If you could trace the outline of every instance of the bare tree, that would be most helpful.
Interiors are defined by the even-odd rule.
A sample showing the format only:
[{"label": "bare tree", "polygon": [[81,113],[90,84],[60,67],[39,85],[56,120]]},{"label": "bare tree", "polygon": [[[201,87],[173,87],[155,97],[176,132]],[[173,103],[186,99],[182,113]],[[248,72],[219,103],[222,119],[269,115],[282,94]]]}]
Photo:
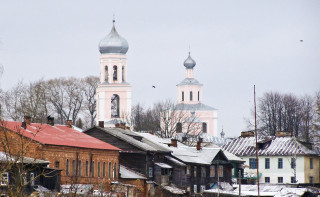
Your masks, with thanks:
[{"label": "bare tree", "polygon": [[[310,140],[310,135],[312,128],[311,126],[313,122],[314,118],[314,101],[312,97],[308,96],[300,97],[300,98],[292,94],[283,94],[276,92],[266,92],[262,97],[258,99],[258,108],[257,112],[258,122],[258,128],[260,133],[266,135],[275,135],[276,131],[281,131],[290,132],[292,136],[300,137],[309,143]],[[252,125],[249,120],[249,125],[253,126]]]},{"label": "bare tree", "polygon": [[86,110],[90,115],[90,127],[93,127],[95,123],[96,113],[96,99],[95,95],[96,93],[96,89],[99,83],[99,78],[94,76],[88,76],[82,80],[83,84],[82,82],[85,97],[84,106],[84,110]]}]

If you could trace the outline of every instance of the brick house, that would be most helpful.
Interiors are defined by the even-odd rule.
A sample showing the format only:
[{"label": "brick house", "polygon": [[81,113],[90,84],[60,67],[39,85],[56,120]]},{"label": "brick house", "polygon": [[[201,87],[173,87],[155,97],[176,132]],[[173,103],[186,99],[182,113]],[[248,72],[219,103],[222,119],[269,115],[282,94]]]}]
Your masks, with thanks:
[{"label": "brick house", "polygon": [[6,143],[0,148],[5,152],[9,152],[13,155],[22,155],[44,160],[51,162],[48,167],[62,170],[61,175],[61,184],[93,184],[96,188],[103,183],[106,191],[110,190],[110,181],[117,181],[119,176],[119,151],[120,149],[78,131],[72,128],[72,122],[68,120],[67,125],[55,125],[53,119],[49,119],[48,124],[31,123],[29,118],[23,122],[1,121],[1,141]]}]

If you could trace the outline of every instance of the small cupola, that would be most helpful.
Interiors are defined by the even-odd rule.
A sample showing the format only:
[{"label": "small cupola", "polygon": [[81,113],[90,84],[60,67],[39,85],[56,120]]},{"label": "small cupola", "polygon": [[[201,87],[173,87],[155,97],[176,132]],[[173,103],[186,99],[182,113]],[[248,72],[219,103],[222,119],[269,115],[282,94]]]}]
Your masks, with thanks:
[{"label": "small cupola", "polygon": [[196,64],[195,60],[192,59],[190,55],[190,51],[189,54],[188,58],[184,61],[184,66],[188,69],[193,69],[194,68]]}]

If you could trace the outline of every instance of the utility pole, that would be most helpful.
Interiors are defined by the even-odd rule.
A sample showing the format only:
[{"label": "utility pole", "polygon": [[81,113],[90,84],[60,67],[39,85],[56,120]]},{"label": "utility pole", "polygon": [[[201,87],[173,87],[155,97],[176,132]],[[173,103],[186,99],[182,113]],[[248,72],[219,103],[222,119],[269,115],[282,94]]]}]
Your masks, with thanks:
[{"label": "utility pole", "polygon": [[258,193],[258,197],[260,197],[259,182],[259,167],[258,152],[257,134],[257,130],[256,115],[256,99],[255,84],[254,87],[254,106],[255,122],[255,133],[256,149],[256,160],[257,176],[257,183]]},{"label": "utility pole", "polygon": [[241,170],[239,170],[239,197],[241,196],[241,177],[242,179],[241,174]]}]

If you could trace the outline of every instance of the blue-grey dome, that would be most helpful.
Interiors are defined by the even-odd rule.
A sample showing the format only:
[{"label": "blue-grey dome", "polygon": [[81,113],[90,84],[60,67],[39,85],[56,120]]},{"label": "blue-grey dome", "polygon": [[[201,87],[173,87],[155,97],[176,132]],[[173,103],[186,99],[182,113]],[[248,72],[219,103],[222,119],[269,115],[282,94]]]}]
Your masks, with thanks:
[{"label": "blue-grey dome", "polygon": [[104,38],[100,41],[99,46],[99,50],[101,54],[110,53],[115,53],[126,54],[129,48],[127,40],[120,36],[116,30],[114,24],[113,25],[111,32]]},{"label": "blue-grey dome", "polygon": [[189,54],[188,58],[184,61],[184,66],[188,69],[193,69],[193,68],[196,64],[195,60],[192,59],[190,55],[190,51]]}]

